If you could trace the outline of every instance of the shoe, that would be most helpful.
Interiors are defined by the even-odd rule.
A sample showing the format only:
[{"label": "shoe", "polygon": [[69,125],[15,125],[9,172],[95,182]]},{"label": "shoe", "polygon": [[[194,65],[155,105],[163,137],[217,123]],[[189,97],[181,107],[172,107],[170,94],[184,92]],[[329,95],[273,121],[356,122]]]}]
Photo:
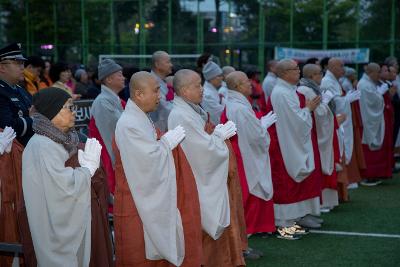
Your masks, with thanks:
[{"label": "shoe", "polygon": [[306,228],[304,228],[299,225],[295,223],[293,226],[289,227],[292,230],[294,230],[296,235],[305,235],[309,234],[309,230]]},{"label": "shoe", "polygon": [[301,238],[300,236],[295,234],[295,231],[290,230],[288,227],[280,227],[277,229],[276,236],[278,238],[288,240],[297,240]]},{"label": "shoe", "polygon": [[330,209],[325,207],[324,208],[320,208],[320,212],[323,213],[329,213],[330,211]]},{"label": "shoe", "polygon": [[322,224],[324,221],[322,218],[312,215],[305,215],[315,222],[319,224]]},{"label": "shoe", "polygon": [[312,228],[321,228],[321,224],[313,220],[306,216],[304,217],[303,217],[295,223],[298,225],[303,226],[301,227]]},{"label": "shoe", "polygon": [[348,185],[347,188],[348,189],[357,189],[358,187],[358,183],[352,183]]},{"label": "shoe", "polygon": [[248,250],[244,250],[246,251],[243,251],[243,255],[244,259],[249,260],[256,260],[260,258],[260,256],[259,255]]},{"label": "shoe", "polygon": [[260,256],[261,257],[265,256],[263,255],[265,254],[261,251],[250,247],[249,246],[247,250],[251,252]]},{"label": "shoe", "polygon": [[366,179],[360,182],[360,184],[364,186],[376,186],[380,184],[381,183],[383,182],[380,180],[376,180]]}]

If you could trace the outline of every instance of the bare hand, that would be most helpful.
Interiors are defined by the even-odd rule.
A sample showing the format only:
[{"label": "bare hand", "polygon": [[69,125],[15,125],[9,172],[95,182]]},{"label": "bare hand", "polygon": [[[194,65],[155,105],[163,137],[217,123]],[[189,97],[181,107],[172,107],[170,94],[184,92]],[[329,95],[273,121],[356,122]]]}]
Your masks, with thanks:
[{"label": "bare hand", "polygon": [[346,119],[346,114],[339,114],[335,116],[337,117],[336,118],[338,125],[341,125]]},{"label": "bare hand", "polygon": [[321,101],[321,96],[317,96],[312,99],[307,101],[306,102],[306,106],[310,111],[314,111],[317,108]]}]

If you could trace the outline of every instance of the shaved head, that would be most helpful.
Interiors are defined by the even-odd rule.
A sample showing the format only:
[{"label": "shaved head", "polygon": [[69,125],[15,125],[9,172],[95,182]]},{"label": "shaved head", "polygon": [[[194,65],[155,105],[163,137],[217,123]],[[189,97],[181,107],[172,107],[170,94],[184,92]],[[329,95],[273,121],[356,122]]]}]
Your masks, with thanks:
[{"label": "shaved head", "polygon": [[367,64],[364,69],[366,70],[364,71],[368,74],[372,72],[378,72],[380,71],[380,67],[379,64],[372,62],[368,64]]},{"label": "shaved head", "polygon": [[152,58],[152,65],[155,66],[155,64],[165,58],[169,58],[169,54],[167,52],[163,51],[157,51],[153,53]]},{"label": "shaved head", "polygon": [[282,59],[277,63],[276,68],[276,75],[283,80],[295,86],[298,82],[300,77],[300,71],[297,62],[291,59]]},{"label": "shaved head", "polygon": [[130,87],[130,95],[133,96],[134,96],[137,91],[143,91],[146,87],[147,83],[152,80],[156,80],[155,77],[148,72],[144,71],[140,71],[133,74],[130,80],[129,89]]},{"label": "shaved head", "polygon": [[302,70],[303,74],[304,77],[308,79],[312,79],[312,76],[316,73],[321,71],[321,69],[319,65],[313,64],[306,64],[303,68]]},{"label": "shaved head", "polygon": [[248,77],[244,72],[239,71],[235,71],[231,73],[226,77],[226,81],[228,89],[236,91],[242,93],[246,97],[252,94],[252,89],[251,84]]},{"label": "shaved head", "polygon": [[282,59],[277,63],[276,68],[277,76],[281,78],[287,71],[288,70],[296,66],[297,66],[297,64],[294,60],[290,59]]},{"label": "shaved head", "polygon": [[334,58],[330,58],[328,62],[327,69],[328,70],[338,79],[344,76],[345,72],[343,60],[342,59],[333,57]]},{"label": "shaved head", "polygon": [[192,70],[188,69],[181,69],[175,73],[173,81],[173,86],[175,91],[178,96],[180,96],[182,88],[186,87],[193,82],[193,81],[196,77],[200,77],[199,74]]},{"label": "shaved head", "polygon": [[224,66],[222,69],[223,75],[225,78],[231,73],[235,71],[235,68],[231,66]]},{"label": "shaved head", "polygon": [[267,63],[267,71],[269,71],[275,73],[276,73],[276,66],[278,62],[277,60],[269,60]]}]

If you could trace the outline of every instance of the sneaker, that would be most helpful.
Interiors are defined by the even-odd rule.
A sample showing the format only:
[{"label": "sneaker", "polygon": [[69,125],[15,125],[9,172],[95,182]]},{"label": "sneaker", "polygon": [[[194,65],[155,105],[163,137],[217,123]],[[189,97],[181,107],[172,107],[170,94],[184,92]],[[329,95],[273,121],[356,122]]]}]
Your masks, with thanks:
[{"label": "sneaker", "polygon": [[358,187],[358,183],[352,183],[348,185],[347,188],[348,189],[357,189]]},{"label": "sneaker", "polygon": [[295,231],[291,230],[287,227],[279,227],[276,234],[277,238],[288,240],[296,240],[300,239],[300,236],[295,234]]},{"label": "sneaker", "polygon": [[305,235],[309,234],[309,230],[306,228],[302,227],[299,225],[295,223],[293,226],[289,227],[292,230],[294,230],[296,235]]},{"label": "sneaker", "polygon": [[376,180],[366,179],[360,182],[360,184],[364,186],[376,186],[380,184],[381,183],[383,182],[380,180]]},{"label": "sneaker", "polygon": [[319,224],[321,224],[325,221],[323,219],[317,216],[313,215],[309,215],[311,214],[307,215],[305,215],[315,222]]},{"label": "sneaker", "polygon": [[297,225],[308,228],[321,228],[321,224],[316,222],[316,221],[312,219],[307,216],[304,216],[296,222]]}]

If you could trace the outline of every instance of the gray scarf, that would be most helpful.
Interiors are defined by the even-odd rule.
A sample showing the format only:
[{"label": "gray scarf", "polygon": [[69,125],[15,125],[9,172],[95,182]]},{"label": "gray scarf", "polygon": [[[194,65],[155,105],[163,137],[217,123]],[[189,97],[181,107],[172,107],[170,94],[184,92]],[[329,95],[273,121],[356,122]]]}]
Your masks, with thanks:
[{"label": "gray scarf", "polygon": [[[318,84],[314,81],[310,79],[305,78],[301,78],[300,81],[300,86],[304,86],[310,88],[314,91],[317,96],[322,94],[320,90],[321,90]],[[329,107],[334,114],[336,109],[334,101],[330,101],[328,104]]]},{"label": "gray scarf", "polygon": [[206,123],[208,120],[208,113],[199,105],[194,104],[188,101],[184,100],[192,109],[202,117],[202,118]]},{"label": "gray scarf", "polygon": [[68,152],[70,156],[76,153],[79,142],[79,138],[77,133],[74,128],[66,133],[63,132],[54,126],[54,124],[46,117],[38,112],[34,112],[32,116],[33,122],[32,126],[34,133],[45,136],[49,138],[55,142],[60,144],[64,146],[64,147]]}]

